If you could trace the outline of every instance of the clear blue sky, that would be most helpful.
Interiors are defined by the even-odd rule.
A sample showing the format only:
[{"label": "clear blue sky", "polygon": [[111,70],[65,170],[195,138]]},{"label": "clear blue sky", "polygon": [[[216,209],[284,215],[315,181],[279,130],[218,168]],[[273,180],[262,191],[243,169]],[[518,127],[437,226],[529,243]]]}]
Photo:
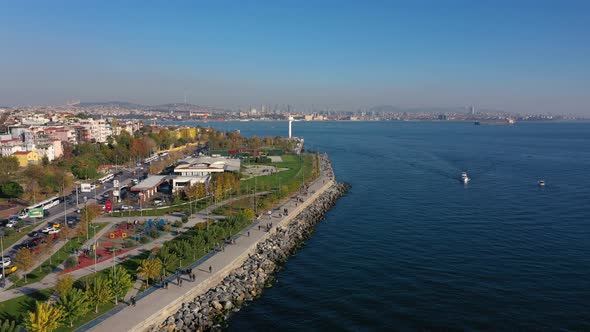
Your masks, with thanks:
[{"label": "clear blue sky", "polygon": [[121,100],[147,104],[182,102],[185,95],[190,103],[231,108],[275,104],[310,105],[348,109],[386,104],[404,107],[453,107],[473,104],[480,108],[514,111],[590,114],[590,1],[544,0],[517,1],[453,0],[411,1],[229,1],[6,1],[0,2],[0,105],[63,104],[68,99],[91,101]]}]

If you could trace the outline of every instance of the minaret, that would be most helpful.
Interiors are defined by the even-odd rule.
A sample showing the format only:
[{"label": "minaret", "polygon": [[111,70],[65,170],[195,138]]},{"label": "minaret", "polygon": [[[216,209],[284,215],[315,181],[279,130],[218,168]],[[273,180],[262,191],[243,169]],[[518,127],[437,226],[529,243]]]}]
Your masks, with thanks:
[{"label": "minaret", "polygon": [[288,121],[289,119],[289,138],[292,138],[292,123],[294,119],[292,116],[289,116]]}]

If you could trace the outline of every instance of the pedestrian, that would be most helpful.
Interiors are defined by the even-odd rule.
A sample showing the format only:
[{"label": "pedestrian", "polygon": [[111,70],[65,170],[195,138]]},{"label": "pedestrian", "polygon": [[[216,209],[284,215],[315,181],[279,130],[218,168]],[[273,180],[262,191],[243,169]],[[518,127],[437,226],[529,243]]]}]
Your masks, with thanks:
[{"label": "pedestrian", "polygon": [[222,252],[226,251],[225,250],[225,247],[224,246],[220,247],[222,248]]},{"label": "pedestrian", "polygon": [[182,287],[182,285],[183,279],[181,278],[180,277],[179,286]]},{"label": "pedestrian", "polygon": [[213,272],[212,271],[212,266],[209,266],[209,273]]},{"label": "pedestrian", "polygon": [[258,227],[259,232],[261,227],[259,224]]},{"label": "pedestrian", "polygon": [[248,231],[247,234],[248,237],[250,237],[250,231]]},{"label": "pedestrian", "polygon": [[180,285],[180,283],[181,279],[179,275],[177,277],[177,284]]},{"label": "pedestrian", "polygon": [[168,286],[169,282],[167,281],[165,281],[164,285],[166,290],[167,288],[168,290]]},{"label": "pedestrian", "polygon": [[136,306],[136,301],[135,296],[132,296],[130,300],[131,300],[131,302],[132,306],[136,307],[134,306]]}]

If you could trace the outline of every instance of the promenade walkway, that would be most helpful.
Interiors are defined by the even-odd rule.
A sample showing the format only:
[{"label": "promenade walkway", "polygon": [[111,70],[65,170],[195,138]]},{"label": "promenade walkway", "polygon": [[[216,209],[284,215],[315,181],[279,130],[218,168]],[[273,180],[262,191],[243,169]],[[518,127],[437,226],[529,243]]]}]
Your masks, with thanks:
[{"label": "promenade walkway", "polygon": [[[276,228],[287,224],[333,184],[333,174],[330,170],[325,172],[322,164],[322,175],[309,186],[307,195],[300,195],[296,198],[291,198],[283,202],[278,208],[273,210],[271,215],[265,215],[254,222],[246,229],[234,237],[236,243],[225,246],[224,250],[211,253],[191,265],[192,270],[196,277],[196,282],[191,282],[184,274],[182,285],[178,285],[175,279],[171,278],[168,289],[153,287],[138,296],[136,306],[122,305],[82,327],[78,331],[108,332],[117,331],[142,331],[152,325],[161,323],[167,316],[172,314],[180,307],[183,302],[188,302],[217,284],[234,269],[240,266],[250,253],[254,253],[257,243],[264,240],[276,231]],[[265,226],[272,222],[271,230],[267,233]],[[290,215],[286,216],[281,213],[286,207]],[[304,198],[303,202],[299,201],[299,197]],[[211,266],[212,272],[208,272]]]}]

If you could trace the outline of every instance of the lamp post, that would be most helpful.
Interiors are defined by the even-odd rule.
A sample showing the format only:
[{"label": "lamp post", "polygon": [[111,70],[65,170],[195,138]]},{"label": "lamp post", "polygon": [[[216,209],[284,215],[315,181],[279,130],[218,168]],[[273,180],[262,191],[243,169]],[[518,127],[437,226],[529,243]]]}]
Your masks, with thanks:
[{"label": "lamp post", "polygon": [[4,253],[3,240],[4,234],[0,235],[0,247],[1,251],[2,267],[2,282],[4,285],[6,279],[4,263]]},{"label": "lamp post", "polygon": [[98,241],[99,240],[95,238],[96,236],[96,227],[97,229],[98,225],[93,225],[91,226],[93,229],[93,237],[95,242],[94,243],[94,274],[96,274],[97,270],[96,271],[97,257]]}]

